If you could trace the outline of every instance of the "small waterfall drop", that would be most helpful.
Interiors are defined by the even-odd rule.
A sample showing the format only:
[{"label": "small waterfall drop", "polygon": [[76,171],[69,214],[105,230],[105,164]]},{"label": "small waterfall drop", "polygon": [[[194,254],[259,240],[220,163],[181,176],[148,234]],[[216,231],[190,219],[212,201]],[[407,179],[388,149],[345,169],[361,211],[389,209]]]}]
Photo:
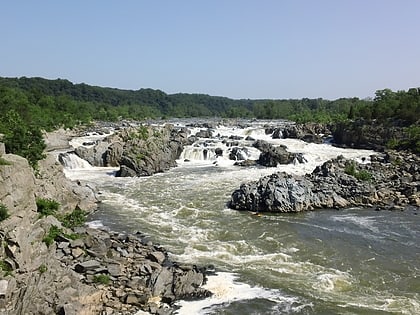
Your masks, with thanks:
[{"label": "small waterfall drop", "polygon": [[59,162],[66,168],[69,169],[81,169],[92,168],[92,167],[87,161],[82,159],[73,152],[68,152],[64,153],[60,153],[58,157]]}]

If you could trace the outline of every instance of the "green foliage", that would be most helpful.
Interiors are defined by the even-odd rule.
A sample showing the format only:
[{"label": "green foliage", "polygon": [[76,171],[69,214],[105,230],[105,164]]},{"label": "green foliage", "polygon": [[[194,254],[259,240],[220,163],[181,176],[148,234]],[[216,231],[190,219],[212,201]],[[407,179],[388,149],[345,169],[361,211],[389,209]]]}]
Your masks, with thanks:
[{"label": "green foliage", "polygon": [[108,285],[110,282],[110,276],[108,275],[102,274],[98,274],[93,276],[93,282],[99,284]]},{"label": "green foliage", "polygon": [[365,170],[362,170],[358,171],[356,165],[357,164],[353,161],[350,161],[352,162],[346,164],[345,169],[345,173],[352,176],[361,181],[370,181],[372,178],[372,174],[369,172]]},{"label": "green foliage", "polygon": [[55,215],[58,210],[60,205],[57,201],[50,199],[38,198],[36,201],[37,208],[37,212],[40,213],[40,217],[51,215]]},{"label": "green foliage", "polygon": [[44,237],[42,241],[49,247],[54,241],[57,237],[63,233],[61,229],[56,226],[52,225],[49,230],[47,235]]},{"label": "green foliage", "polygon": [[4,133],[3,141],[5,144],[6,152],[20,155],[27,158],[32,167],[36,169],[37,165],[37,162],[45,157],[43,152],[46,146],[43,140],[42,131],[38,128],[27,124],[16,110],[12,109],[7,111],[5,115],[0,117],[0,132]]},{"label": "green foliage", "polygon": [[4,272],[4,276],[12,275],[12,271],[13,271],[12,267],[4,260],[0,260],[0,269]]},{"label": "green foliage", "polygon": [[5,220],[10,216],[8,212],[8,208],[3,204],[0,204],[0,222]]},{"label": "green foliage", "polygon": [[48,267],[44,264],[42,264],[38,269],[38,270],[40,273],[41,274],[45,273],[48,269]]},{"label": "green foliage", "polygon": [[59,220],[61,221],[63,226],[68,228],[72,228],[83,225],[86,221],[86,212],[80,209],[81,208],[77,208],[72,212],[64,216]]},{"label": "green foliage", "polygon": [[404,129],[405,138],[399,139],[391,138],[387,143],[387,147],[391,149],[404,150],[410,150],[415,153],[420,154],[420,127],[418,124],[414,124],[410,126],[405,128]]},{"label": "green foliage", "polygon": [[142,125],[137,129],[138,133],[137,134],[139,139],[143,140],[147,140],[149,136],[149,131],[147,127],[143,125]]},{"label": "green foliage", "polygon": [[12,163],[8,161],[1,157],[0,158],[0,165],[12,165]]}]

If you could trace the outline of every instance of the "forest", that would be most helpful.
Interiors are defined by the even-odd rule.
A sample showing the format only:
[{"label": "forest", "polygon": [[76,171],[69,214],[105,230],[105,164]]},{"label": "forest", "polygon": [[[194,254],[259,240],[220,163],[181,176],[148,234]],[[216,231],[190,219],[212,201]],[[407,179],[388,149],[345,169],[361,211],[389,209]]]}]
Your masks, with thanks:
[{"label": "forest", "polygon": [[407,127],[417,138],[420,133],[419,127],[420,111],[420,88],[411,88],[406,91],[394,91],[386,89],[376,91],[374,99],[341,98],[334,100],[304,98],[300,99],[262,99],[258,100],[242,99],[238,100],[225,97],[183,93],[167,94],[163,91],[151,89],[125,90],[105,87],[91,86],[83,83],[76,84],[64,79],[51,80],[42,78],[10,78],[0,77],[0,129],[7,152],[18,154],[26,157],[35,168],[38,160],[42,158],[44,146],[42,139],[42,131],[49,131],[60,127],[69,128],[95,120],[116,121],[123,119],[137,120],[194,117],[249,118],[264,119],[288,119],[298,122],[314,121],[324,123],[360,119],[398,122],[400,126]]}]

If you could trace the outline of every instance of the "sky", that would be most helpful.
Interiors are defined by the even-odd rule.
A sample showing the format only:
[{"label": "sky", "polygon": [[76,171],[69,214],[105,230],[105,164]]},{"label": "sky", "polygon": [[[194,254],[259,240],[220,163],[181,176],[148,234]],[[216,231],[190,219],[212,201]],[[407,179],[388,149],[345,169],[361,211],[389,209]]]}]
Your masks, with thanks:
[{"label": "sky", "polygon": [[61,78],[76,83],[135,90],[142,88],[159,89],[167,93],[201,93],[240,99],[270,99],[313,98],[336,99],[342,97],[373,97],[376,90],[388,88],[395,90],[406,90],[411,87],[420,87],[420,0],[160,0],[76,0],[68,1],[46,0],[39,1],[1,0],[0,5],[0,77],[41,77],[51,79]]}]

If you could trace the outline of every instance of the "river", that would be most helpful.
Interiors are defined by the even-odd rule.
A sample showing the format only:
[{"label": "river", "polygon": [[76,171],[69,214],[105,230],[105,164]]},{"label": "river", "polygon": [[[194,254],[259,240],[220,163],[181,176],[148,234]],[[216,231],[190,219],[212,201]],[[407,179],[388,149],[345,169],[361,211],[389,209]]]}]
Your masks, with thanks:
[{"label": "river", "polygon": [[[294,214],[264,214],[260,216],[228,209],[226,205],[232,193],[240,184],[277,171],[285,171],[296,174],[311,172],[315,166],[340,154],[361,161],[363,157],[367,160],[372,151],[335,148],[328,144],[310,144],[290,139],[270,139],[259,123],[247,128],[220,127],[215,132],[220,140],[227,135],[246,136],[286,145],[289,151],[302,153],[307,162],[269,168],[254,167],[248,168],[236,167],[225,155],[229,148],[223,141],[204,139],[185,149],[177,167],[167,172],[140,178],[115,178],[112,169],[91,167],[78,161],[65,170],[68,177],[94,183],[99,188],[103,200],[98,211],[90,217],[92,226],[105,226],[115,231],[128,232],[140,231],[170,251],[173,260],[204,265],[214,265],[217,273],[209,277],[206,287],[214,293],[213,297],[202,301],[178,302],[179,314],[420,314],[420,215],[415,211],[396,212],[354,208],[345,210],[326,210]],[[249,157],[254,157],[257,153],[243,143],[241,146]],[[223,148],[224,155],[220,158],[214,155],[214,148]],[[87,139],[76,139],[72,145],[78,145]]]}]

